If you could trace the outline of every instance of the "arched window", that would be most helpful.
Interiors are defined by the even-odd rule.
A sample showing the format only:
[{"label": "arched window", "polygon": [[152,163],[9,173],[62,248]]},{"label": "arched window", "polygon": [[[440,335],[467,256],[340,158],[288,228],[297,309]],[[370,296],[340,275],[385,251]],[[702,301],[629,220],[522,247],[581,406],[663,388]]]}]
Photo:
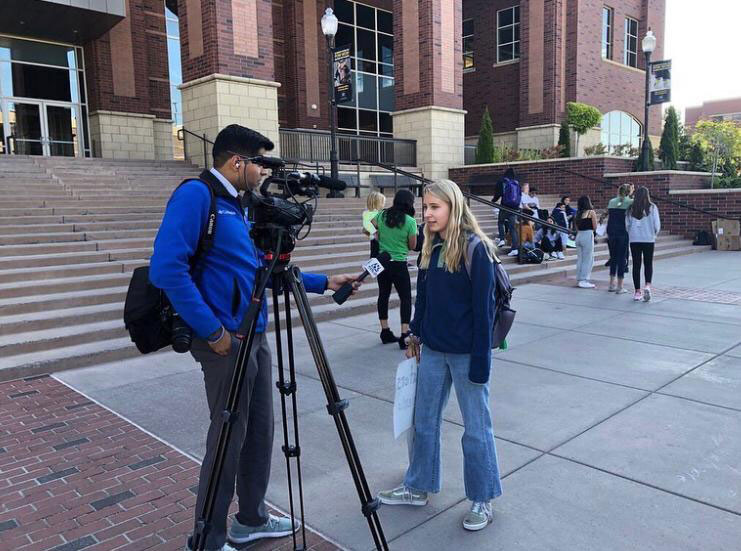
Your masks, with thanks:
[{"label": "arched window", "polygon": [[[632,116],[626,112],[618,111],[612,111],[603,115],[601,126],[601,143],[606,146],[609,153],[615,153],[615,148],[619,146],[626,146],[638,148],[640,144],[641,130],[641,124]],[[626,148],[620,148],[623,149],[623,154],[627,154]]]}]

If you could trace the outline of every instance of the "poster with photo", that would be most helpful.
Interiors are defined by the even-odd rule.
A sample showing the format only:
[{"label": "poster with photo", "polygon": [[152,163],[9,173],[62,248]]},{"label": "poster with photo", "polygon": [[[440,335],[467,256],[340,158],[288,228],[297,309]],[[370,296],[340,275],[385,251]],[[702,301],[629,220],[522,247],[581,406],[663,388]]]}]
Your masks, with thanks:
[{"label": "poster with photo", "polygon": [[649,103],[651,105],[659,104],[671,101],[671,60],[664,60],[650,63]]},{"label": "poster with photo", "polygon": [[352,76],[350,50],[350,46],[334,48],[334,86],[335,100],[338,104],[343,103],[351,102],[353,98],[352,87]]}]

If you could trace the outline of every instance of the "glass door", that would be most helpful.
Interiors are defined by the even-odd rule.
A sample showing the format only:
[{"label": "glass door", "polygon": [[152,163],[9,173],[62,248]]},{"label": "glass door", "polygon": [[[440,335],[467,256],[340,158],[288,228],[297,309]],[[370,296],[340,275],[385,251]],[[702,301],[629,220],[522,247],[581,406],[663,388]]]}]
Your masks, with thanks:
[{"label": "glass door", "polygon": [[11,154],[30,155],[44,155],[47,148],[45,144],[44,121],[42,117],[41,103],[6,101],[3,106],[5,117],[5,140]]},{"label": "glass door", "polygon": [[73,157],[79,155],[79,150],[77,136],[78,135],[76,110],[73,106],[60,104],[51,104],[44,101],[44,110],[46,127],[45,138],[45,155],[58,156],[68,156]]}]

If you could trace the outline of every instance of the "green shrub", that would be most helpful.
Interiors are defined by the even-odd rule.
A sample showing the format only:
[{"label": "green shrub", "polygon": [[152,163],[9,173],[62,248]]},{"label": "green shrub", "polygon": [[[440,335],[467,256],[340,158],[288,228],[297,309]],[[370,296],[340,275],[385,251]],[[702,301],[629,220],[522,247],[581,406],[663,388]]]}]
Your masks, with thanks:
[{"label": "green shrub", "polygon": [[495,158],[493,138],[493,128],[487,105],[482,116],[481,124],[476,152],[476,164],[484,164],[496,162]]}]

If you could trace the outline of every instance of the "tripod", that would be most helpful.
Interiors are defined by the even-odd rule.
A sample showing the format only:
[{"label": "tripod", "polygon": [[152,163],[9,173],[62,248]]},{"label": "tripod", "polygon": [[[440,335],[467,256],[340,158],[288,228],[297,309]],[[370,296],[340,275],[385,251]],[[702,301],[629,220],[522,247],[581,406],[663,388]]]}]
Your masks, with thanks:
[{"label": "tripod", "polygon": [[[344,411],[349,405],[347,400],[341,399],[322,344],[301,277],[300,270],[290,263],[290,252],[281,253],[284,240],[291,240],[285,229],[272,226],[274,238],[266,242],[275,244],[275,248],[265,248],[265,260],[271,263],[258,270],[250,305],[240,329],[240,334],[244,335],[239,348],[222,419],[214,462],[208,478],[206,497],[197,518],[192,544],[193,551],[203,551],[211,524],[218,483],[221,477],[229,440],[237,412],[240,394],[255,336],[258,317],[263,306],[265,293],[268,283],[272,284],[278,370],[277,387],[280,393],[284,444],[282,448],[286,460],[293,543],[294,550],[303,551],[306,547],[303,496],[300,459],[301,453],[299,438],[294,355],[291,318],[291,296],[296,304],[327,400],[327,411],[333,417],[361,504],[362,514],[366,517],[376,548],[387,551],[388,547],[377,512],[380,502],[371,495]],[[301,519],[301,546],[297,542],[291,460],[295,458],[297,475],[299,504]],[[289,369],[287,381],[284,372],[279,299],[282,292],[285,309],[288,361]],[[293,445],[289,440],[286,402],[290,397],[293,419]]]}]

